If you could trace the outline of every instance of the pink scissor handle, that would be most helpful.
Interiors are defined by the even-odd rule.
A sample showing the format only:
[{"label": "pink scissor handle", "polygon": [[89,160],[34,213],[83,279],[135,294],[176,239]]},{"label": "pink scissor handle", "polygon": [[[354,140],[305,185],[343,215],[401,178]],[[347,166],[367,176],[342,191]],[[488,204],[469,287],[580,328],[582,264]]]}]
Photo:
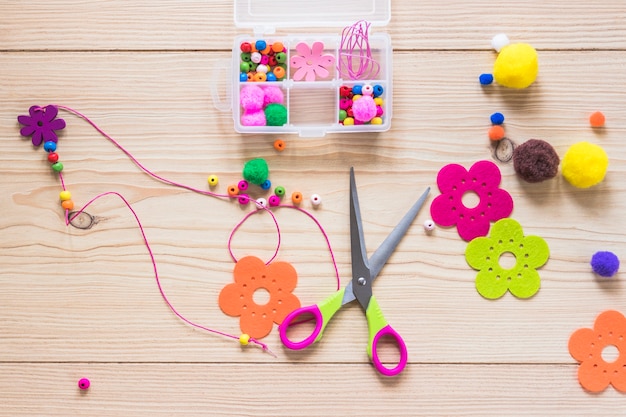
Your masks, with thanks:
[{"label": "pink scissor handle", "polygon": [[[309,346],[317,340],[320,335],[323,328],[323,317],[318,305],[311,305],[313,306],[304,307],[297,309],[287,315],[279,327],[279,333],[282,343],[288,348],[294,350],[300,350]],[[288,328],[294,320],[306,314],[312,314],[315,320],[315,327],[312,333],[306,338],[299,342],[295,342],[289,339],[286,333]]]},{"label": "pink scissor handle", "polygon": [[[371,359],[374,366],[380,373],[386,376],[394,376],[400,373],[406,366],[408,358],[408,352],[404,341],[400,334],[395,331],[390,325],[386,325],[376,333],[372,341],[371,350]],[[399,361],[395,367],[391,368],[386,367],[379,359],[377,351],[378,343],[383,336],[389,336],[395,340],[400,356]]]}]

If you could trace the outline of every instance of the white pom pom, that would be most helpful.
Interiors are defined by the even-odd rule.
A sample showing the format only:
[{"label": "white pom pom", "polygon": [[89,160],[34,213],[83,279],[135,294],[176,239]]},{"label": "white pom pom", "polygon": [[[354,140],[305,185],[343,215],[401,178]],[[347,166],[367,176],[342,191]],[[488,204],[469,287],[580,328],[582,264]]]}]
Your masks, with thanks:
[{"label": "white pom pom", "polygon": [[508,45],[510,41],[506,34],[499,34],[494,36],[491,42],[493,48],[498,52],[504,47]]}]

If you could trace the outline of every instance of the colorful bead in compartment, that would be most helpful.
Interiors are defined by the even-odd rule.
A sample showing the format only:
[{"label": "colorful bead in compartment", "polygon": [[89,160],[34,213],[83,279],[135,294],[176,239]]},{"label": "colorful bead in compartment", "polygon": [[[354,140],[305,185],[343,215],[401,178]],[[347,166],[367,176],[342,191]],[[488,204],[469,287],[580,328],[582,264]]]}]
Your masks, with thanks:
[{"label": "colorful bead in compartment", "polygon": [[364,84],[356,84],[352,86],[346,85],[341,86],[339,90],[339,123],[346,126],[370,124],[375,125],[379,125],[383,123],[384,107],[384,102],[383,98],[384,88],[379,84],[362,83]]},{"label": "colorful bead in compartment", "polygon": [[253,42],[242,42],[240,45],[240,82],[266,82],[280,81],[284,79],[287,73],[287,50],[282,43],[277,41],[270,44],[263,40],[257,40]]},{"label": "colorful bead in compartment", "polygon": [[285,100],[285,95],[282,88],[276,85],[266,84],[246,84],[240,88],[240,106],[242,110],[241,117],[241,124],[244,126],[284,126],[287,122],[287,109],[284,104]]}]

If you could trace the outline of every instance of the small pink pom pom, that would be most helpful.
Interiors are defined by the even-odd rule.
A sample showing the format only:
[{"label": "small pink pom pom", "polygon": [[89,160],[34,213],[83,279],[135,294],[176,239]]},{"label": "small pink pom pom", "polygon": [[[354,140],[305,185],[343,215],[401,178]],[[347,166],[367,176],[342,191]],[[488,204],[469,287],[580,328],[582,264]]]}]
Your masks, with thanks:
[{"label": "small pink pom pom", "polygon": [[265,114],[263,110],[256,110],[258,111],[246,112],[241,116],[241,124],[244,126],[266,126],[266,119]]},{"label": "small pink pom pom", "polygon": [[281,88],[274,86],[269,86],[264,88],[264,96],[263,105],[266,106],[273,103],[284,104],[284,94]]},{"label": "small pink pom pom", "polygon": [[353,102],[352,109],[355,121],[368,122],[377,115],[377,110],[376,105],[372,96],[363,96]]},{"label": "small pink pom pom", "polygon": [[240,102],[241,106],[244,110],[248,112],[252,112],[257,111],[262,109],[264,104],[264,93],[262,89],[258,86],[254,85],[246,85],[241,89],[240,94]]}]

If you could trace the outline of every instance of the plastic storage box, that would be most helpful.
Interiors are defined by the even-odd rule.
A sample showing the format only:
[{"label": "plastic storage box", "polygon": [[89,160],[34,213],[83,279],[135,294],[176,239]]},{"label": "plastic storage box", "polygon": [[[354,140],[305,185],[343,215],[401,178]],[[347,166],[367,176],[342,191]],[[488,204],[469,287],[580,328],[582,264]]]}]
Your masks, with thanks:
[{"label": "plastic storage box", "polygon": [[[305,137],[318,137],[330,133],[381,132],[390,129],[392,113],[392,49],[389,35],[376,29],[387,25],[390,19],[390,0],[297,1],[293,0],[276,0],[269,2],[250,0],[234,0],[234,19],[237,27],[252,29],[253,34],[237,36],[233,45],[231,76],[232,94],[231,101],[235,130],[242,133],[295,134]],[[322,27],[328,32],[318,34],[302,33],[275,36],[276,28],[295,28],[299,32]],[[368,28],[369,54],[361,35]],[[361,32],[346,30],[357,23]]]}]

